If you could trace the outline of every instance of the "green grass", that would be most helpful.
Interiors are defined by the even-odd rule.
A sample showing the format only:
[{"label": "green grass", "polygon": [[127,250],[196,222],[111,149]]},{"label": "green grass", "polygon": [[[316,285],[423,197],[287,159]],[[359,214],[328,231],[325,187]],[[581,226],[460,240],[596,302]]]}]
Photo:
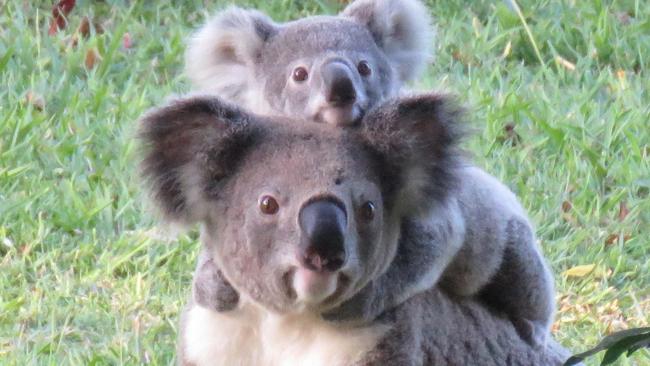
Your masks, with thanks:
[{"label": "green grass", "polygon": [[[80,1],[70,16],[70,28],[50,37],[47,32],[52,3],[0,0],[0,297],[0,365],[51,364],[173,364],[178,313],[186,299],[197,250],[196,233],[165,241],[155,237],[155,222],[142,195],[136,167],[134,129],[138,116],[170,94],[189,90],[181,72],[185,37],[220,3],[195,1],[160,2]],[[500,1],[431,1],[430,8],[437,18],[439,34],[438,58],[416,87],[445,89],[459,95],[477,132],[466,146],[479,164],[508,184],[520,197],[537,226],[539,240],[556,274],[559,309],[554,329],[557,339],[575,352],[586,349],[609,331],[650,324],[650,35],[650,7],[646,1],[521,1],[522,18]],[[301,5],[284,0],[248,2],[282,20],[339,9],[342,4],[318,0]],[[70,39],[85,14],[102,23],[104,30],[70,46]],[[650,365],[650,353],[642,350],[620,365]],[[594,264],[594,270],[582,277],[569,277],[563,272],[576,266]],[[90,72],[83,66],[86,53],[95,48],[102,58]],[[26,99],[29,93],[43,99],[44,109]],[[124,50],[121,41],[128,32],[134,47]],[[630,211],[624,218],[618,217],[621,205]],[[559,56],[576,67],[557,62]]]}]

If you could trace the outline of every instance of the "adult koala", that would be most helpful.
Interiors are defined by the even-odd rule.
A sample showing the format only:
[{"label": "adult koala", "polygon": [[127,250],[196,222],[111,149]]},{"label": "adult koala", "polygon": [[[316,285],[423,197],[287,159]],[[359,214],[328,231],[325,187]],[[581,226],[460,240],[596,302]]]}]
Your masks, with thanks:
[{"label": "adult koala", "polygon": [[[319,314],[339,306],[391,271],[395,263],[403,260],[399,247],[423,231],[419,223],[408,219],[418,212],[449,211],[459,203],[454,189],[457,185],[457,141],[459,136],[455,110],[445,96],[432,94],[385,103],[365,116],[358,129],[342,129],[327,125],[255,116],[212,97],[199,97],[177,101],[148,114],[142,121],[142,137],[145,143],[144,172],[151,182],[155,199],[169,221],[187,224],[201,223],[204,253],[220,267],[223,274],[240,295],[240,307],[231,312],[214,312],[190,302],[183,315],[179,359],[182,365],[418,365],[445,364],[516,365],[559,365],[567,355],[554,341],[536,349],[521,340],[509,321],[472,299],[451,297],[434,286],[410,297],[375,320],[356,327],[325,322]],[[434,241],[428,252],[441,267],[458,250],[444,241]],[[450,229],[462,221],[451,215],[440,217]],[[400,239],[400,231],[410,234]],[[397,286],[402,278],[392,278]]]},{"label": "adult koala", "polygon": [[[255,112],[266,114],[283,114],[299,120],[345,126],[356,125],[370,108],[397,94],[402,84],[416,76],[428,57],[432,33],[427,9],[416,0],[356,0],[338,16],[321,16],[305,18],[284,24],[276,24],[263,14],[253,10],[230,8],[220,13],[196,33],[188,47],[186,69],[196,89],[223,97]],[[372,282],[355,297],[324,314],[328,320],[361,322],[369,321],[416,293],[430,287],[443,275],[443,286],[453,294],[469,297],[478,296],[509,315],[523,338],[532,344],[542,345],[548,336],[554,310],[553,279],[536,245],[532,227],[516,198],[507,188],[482,170],[468,165],[458,168],[458,207],[415,213],[409,217],[425,227],[409,245],[400,245],[400,258],[386,275]],[[228,283],[208,254],[202,252],[195,275],[194,294],[197,303],[218,311],[232,310],[238,305],[239,295]],[[461,249],[450,265],[436,260],[432,242],[445,242],[447,246]],[[454,216],[455,227],[445,227],[446,222],[439,217]],[[423,178],[415,173],[408,185],[418,185]],[[405,231],[403,237],[414,234]]]}]

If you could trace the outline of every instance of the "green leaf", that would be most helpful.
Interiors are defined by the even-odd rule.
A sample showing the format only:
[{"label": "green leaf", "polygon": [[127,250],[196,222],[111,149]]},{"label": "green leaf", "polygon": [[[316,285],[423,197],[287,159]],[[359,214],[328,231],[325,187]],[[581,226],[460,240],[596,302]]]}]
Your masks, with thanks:
[{"label": "green leaf", "polygon": [[628,351],[626,356],[628,357],[638,350],[644,348],[650,348],[650,337],[648,337],[634,344],[628,348]]},{"label": "green leaf", "polygon": [[565,138],[565,134],[563,130],[559,128],[553,127],[549,124],[542,118],[536,118],[533,116],[531,116],[537,125],[543,129],[546,133],[556,144],[560,145],[564,142]]},{"label": "green leaf", "polygon": [[[601,365],[607,365],[620,356],[623,352],[636,346],[643,340],[650,340],[650,327],[645,327],[643,328],[638,328],[630,329],[613,333],[602,339],[600,343],[593,348],[589,350],[571,357],[564,363],[564,366],[569,366],[574,365],[580,362],[585,358],[593,355],[604,350],[608,350],[603,360]],[[615,356],[609,363],[604,362]],[[620,347],[622,350],[618,353]],[[613,352],[609,352],[610,348]]]},{"label": "green leaf", "polygon": [[498,3],[495,8],[495,12],[499,23],[504,29],[509,29],[521,26],[518,18],[516,13],[514,12],[503,3]]},{"label": "green leaf", "polygon": [[0,59],[0,71],[2,71],[5,67],[7,64],[9,60],[13,55],[14,51],[13,47],[11,47],[7,49],[5,53]]},{"label": "green leaf", "polygon": [[648,341],[650,340],[650,333],[649,333],[639,335],[627,337],[618,342],[608,349],[605,354],[601,363],[601,366],[609,365],[613,363],[624,353],[628,351],[632,347],[636,345],[641,342]]},{"label": "green leaf", "polygon": [[582,150],[585,154],[588,160],[591,164],[595,171],[601,179],[607,176],[607,170],[604,166],[600,161],[601,158],[598,152],[586,145],[587,144],[580,143]]}]

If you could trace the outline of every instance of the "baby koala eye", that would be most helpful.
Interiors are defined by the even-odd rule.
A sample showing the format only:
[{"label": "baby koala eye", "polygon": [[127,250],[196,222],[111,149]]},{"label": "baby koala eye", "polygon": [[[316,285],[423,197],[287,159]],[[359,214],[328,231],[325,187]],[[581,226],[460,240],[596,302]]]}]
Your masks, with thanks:
[{"label": "baby koala eye", "polygon": [[359,210],[359,214],[362,219],[369,222],[373,220],[375,216],[375,211],[376,211],[374,203],[370,201],[366,201],[366,202],[362,204]]},{"label": "baby koala eye", "polygon": [[372,70],[368,62],[364,60],[363,60],[358,63],[357,68],[360,75],[366,77],[372,74]]},{"label": "baby koala eye", "polygon": [[308,78],[309,74],[306,68],[301,66],[299,66],[294,69],[292,73],[292,77],[294,81],[298,82],[302,82],[306,80]]},{"label": "baby koala eye", "polygon": [[260,211],[264,214],[268,215],[272,215],[277,213],[279,209],[279,205],[277,201],[274,197],[267,195],[261,197],[259,204]]}]

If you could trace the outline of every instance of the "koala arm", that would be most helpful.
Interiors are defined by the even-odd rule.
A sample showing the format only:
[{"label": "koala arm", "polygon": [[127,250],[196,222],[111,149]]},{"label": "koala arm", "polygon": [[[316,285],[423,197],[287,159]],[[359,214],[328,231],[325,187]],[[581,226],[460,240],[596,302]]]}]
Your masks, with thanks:
[{"label": "koala arm", "polygon": [[325,319],[333,321],[345,321],[368,322],[414,295],[431,287],[440,280],[442,288],[449,293],[464,297],[480,296],[488,305],[506,313],[523,339],[534,345],[542,345],[545,341],[554,312],[553,279],[540,251],[536,245],[532,227],[512,192],[491,176],[476,167],[462,167],[460,172],[462,184],[457,196],[459,203],[431,213],[428,220],[410,218],[403,221],[400,241],[396,256],[386,273],[370,283],[352,298],[338,307],[324,314]]},{"label": "koala arm", "polygon": [[444,269],[459,249],[463,239],[464,225],[458,207],[455,200],[450,200],[447,204],[433,210],[424,218],[404,218],[401,225],[400,239],[396,256],[386,272],[368,284],[358,293],[338,307],[323,314],[326,320],[340,322],[346,321],[366,323],[373,320],[383,312],[396,306],[414,295],[430,288],[436,283]]}]

